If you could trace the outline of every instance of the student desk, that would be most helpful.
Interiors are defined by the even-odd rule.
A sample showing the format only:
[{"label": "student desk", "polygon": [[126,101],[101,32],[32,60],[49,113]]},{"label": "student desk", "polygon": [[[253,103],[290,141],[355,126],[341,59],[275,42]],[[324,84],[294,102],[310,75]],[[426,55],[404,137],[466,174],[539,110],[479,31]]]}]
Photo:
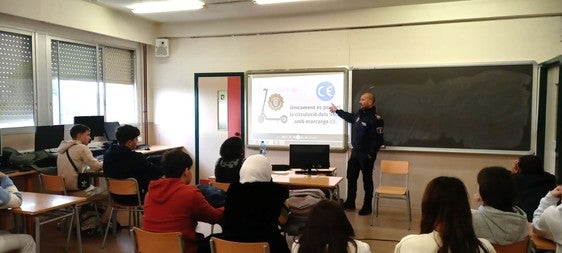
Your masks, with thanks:
[{"label": "student desk", "polygon": [[[22,192],[22,203],[21,207],[12,209],[12,212],[18,214],[27,216],[27,230],[32,232],[31,223],[35,223],[35,239],[37,247],[37,253],[40,253],[40,235],[41,225],[58,219],[51,219],[41,222],[40,219],[40,215],[50,211],[56,210],[68,207],[73,207],[76,225],[76,231],[78,242],[78,248],[80,253],[82,253],[82,248],[79,215],[78,209],[76,206],[86,201],[87,199],[83,197],[79,197],[60,195],[49,194],[29,192]],[[34,217],[34,221],[30,218]]]},{"label": "student desk", "polygon": [[38,171],[34,170],[30,170],[28,171],[17,171],[10,173],[7,174],[10,178],[23,177],[25,178],[25,186],[23,190],[28,191],[29,191],[33,190],[34,182],[34,178],[36,178],[36,174],[38,174]]},{"label": "student desk", "polygon": [[529,223],[529,231],[531,246],[534,251],[532,252],[552,252],[556,251],[556,243],[548,239],[542,237],[534,233],[532,223]]}]

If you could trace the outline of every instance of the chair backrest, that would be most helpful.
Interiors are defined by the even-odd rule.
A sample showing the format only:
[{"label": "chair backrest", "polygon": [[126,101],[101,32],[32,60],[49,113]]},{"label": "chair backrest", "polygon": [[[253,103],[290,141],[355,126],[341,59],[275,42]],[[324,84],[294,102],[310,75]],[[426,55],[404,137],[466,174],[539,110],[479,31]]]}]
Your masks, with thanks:
[{"label": "chair backrest", "polygon": [[380,171],[380,185],[383,185],[383,177],[385,174],[404,175],[405,177],[405,184],[403,187],[407,188],[408,187],[409,177],[409,161],[403,161],[385,160],[381,160]]},{"label": "chair backrest", "polygon": [[133,227],[130,231],[131,237],[134,241],[135,253],[162,253],[166,252],[175,253],[184,253],[184,243],[183,238],[181,232],[168,232],[164,233],[160,232],[150,232],[137,227]]},{"label": "chair backrest", "polygon": [[129,195],[137,195],[137,203],[142,203],[141,201],[140,192],[137,180],[133,178],[121,179],[110,178],[106,178],[107,185],[111,203],[114,204],[113,198],[111,196],[112,194],[124,196]]},{"label": "chair backrest", "polygon": [[215,237],[210,238],[211,253],[268,253],[270,252],[269,248],[269,244],[266,242],[237,242],[225,240]]},{"label": "chair backrest", "polygon": [[39,176],[40,184],[44,192],[60,194],[67,195],[64,177],[60,176],[53,175],[49,175],[41,173]]},{"label": "chair backrest", "polygon": [[227,192],[230,185],[230,183],[226,183],[213,181],[210,181],[210,185],[218,188],[223,190],[223,191]]},{"label": "chair backrest", "polygon": [[499,245],[493,244],[493,246],[497,253],[526,253],[528,252],[529,244],[529,237],[526,237],[524,240],[510,244],[506,245]]}]

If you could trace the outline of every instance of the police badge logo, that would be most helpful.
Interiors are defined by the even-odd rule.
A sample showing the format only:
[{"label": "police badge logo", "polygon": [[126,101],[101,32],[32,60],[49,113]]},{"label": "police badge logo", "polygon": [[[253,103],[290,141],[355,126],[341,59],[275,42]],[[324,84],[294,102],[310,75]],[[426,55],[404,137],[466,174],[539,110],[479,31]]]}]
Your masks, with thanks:
[{"label": "police badge logo", "polygon": [[284,102],[283,98],[280,94],[276,93],[275,93],[271,95],[268,100],[268,104],[269,108],[275,111],[276,111],[280,110],[283,106]]}]

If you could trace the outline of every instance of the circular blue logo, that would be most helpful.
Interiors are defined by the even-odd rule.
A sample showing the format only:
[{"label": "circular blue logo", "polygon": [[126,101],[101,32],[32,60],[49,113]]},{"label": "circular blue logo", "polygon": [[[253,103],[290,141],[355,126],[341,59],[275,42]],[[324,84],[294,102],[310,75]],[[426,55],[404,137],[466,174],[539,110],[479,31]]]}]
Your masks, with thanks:
[{"label": "circular blue logo", "polygon": [[316,90],[316,94],[319,99],[323,101],[330,101],[335,95],[335,89],[333,85],[329,82],[322,82],[317,86]]}]

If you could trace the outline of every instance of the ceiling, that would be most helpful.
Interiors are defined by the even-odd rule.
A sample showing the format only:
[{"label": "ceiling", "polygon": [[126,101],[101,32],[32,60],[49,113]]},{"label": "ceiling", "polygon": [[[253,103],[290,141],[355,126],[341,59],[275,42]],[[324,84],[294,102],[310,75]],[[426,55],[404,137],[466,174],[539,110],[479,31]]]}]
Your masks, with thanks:
[{"label": "ceiling", "polygon": [[[460,0],[308,0],[304,2],[300,2],[265,5],[255,5],[252,0],[201,0],[206,3],[205,9],[190,11],[183,11],[153,14],[134,14],[146,19],[161,23],[172,22],[189,22],[251,18],[268,17],[281,17],[305,15],[369,8],[385,7],[431,3],[459,1]],[[135,3],[144,2],[148,0],[85,0],[83,1],[92,2],[107,7],[131,13],[126,6]],[[165,1],[163,0],[150,0],[153,1]]]}]

